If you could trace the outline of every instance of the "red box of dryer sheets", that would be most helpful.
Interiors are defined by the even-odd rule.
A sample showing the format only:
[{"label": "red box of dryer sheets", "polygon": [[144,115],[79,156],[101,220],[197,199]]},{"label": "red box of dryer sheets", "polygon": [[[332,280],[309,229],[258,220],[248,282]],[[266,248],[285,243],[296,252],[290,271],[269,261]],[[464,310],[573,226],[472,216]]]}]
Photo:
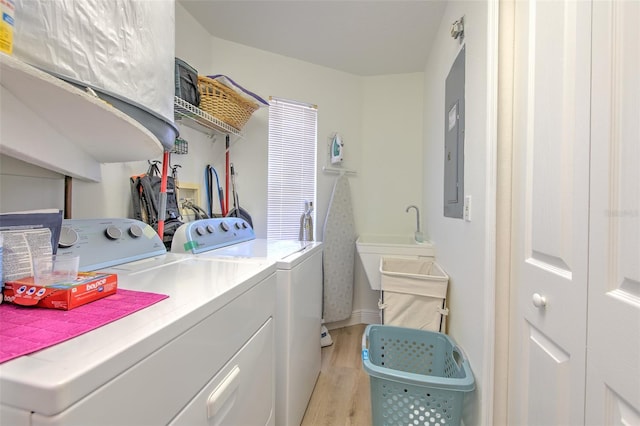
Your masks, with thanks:
[{"label": "red box of dryer sheets", "polygon": [[100,272],[78,272],[76,280],[68,283],[61,283],[45,286],[35,284],[33,276],[11,281],[5,282],[3,301],[19,305],[66,310],[70,310],[77,307],[116,293],[117,289],[117,275]]}]

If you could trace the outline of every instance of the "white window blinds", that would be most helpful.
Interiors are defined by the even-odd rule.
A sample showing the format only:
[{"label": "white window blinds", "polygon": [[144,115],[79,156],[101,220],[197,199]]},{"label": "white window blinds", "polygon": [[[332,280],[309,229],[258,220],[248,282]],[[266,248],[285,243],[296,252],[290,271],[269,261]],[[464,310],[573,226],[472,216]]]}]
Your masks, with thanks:
[{"label": "white window blinds", "polygon": [[[279,98],[271,98],[269,110],[268,184],[267,239],[299,239],[300,220],[304,210],[305,201],[312,201],[316,205],[317,106]],[[315,209],[313,215],[315,227]]]}]

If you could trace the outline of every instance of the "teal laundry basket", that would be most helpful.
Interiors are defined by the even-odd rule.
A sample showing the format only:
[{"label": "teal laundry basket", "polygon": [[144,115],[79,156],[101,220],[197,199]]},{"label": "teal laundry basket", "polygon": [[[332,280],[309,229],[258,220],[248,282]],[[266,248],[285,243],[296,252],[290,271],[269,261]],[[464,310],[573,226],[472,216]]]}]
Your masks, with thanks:
[{"label": "teal laundry basket", "polygon": [[373,426],[460,425],[464,395],[475,388],[474,378],[468,361],[462,351],[450,337],[440,332],[384,325],[368,325],[365,330],[362,341],[362,351],[363,367],[370,377]]}]

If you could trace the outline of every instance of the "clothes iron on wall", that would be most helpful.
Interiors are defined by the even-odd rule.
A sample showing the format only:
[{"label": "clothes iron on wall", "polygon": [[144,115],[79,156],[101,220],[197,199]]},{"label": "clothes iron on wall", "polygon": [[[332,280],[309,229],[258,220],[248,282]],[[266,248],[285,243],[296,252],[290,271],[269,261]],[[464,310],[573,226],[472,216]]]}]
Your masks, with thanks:
[{"label": "clothes iron on wall", "polygon": [[331,164],[338,164],[342,163],[343,159],[343,150],[344,144],[341,136],[337,132],[331,137],[330,152],[330,158]]}]

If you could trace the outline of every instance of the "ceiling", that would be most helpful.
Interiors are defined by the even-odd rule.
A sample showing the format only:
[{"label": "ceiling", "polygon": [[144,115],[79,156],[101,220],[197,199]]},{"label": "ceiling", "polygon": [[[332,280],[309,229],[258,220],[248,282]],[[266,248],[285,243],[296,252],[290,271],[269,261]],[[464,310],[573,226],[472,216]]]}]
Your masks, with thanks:
[{"label": "ceiling", "polygon": [[366,0],[297,0],[281,1],[263,0],[257,1],[177,0],[212,36],[278,54],[353,74],[366,76],[418,72],[424,71],[426,60],[444,12],[447,0]]}]

